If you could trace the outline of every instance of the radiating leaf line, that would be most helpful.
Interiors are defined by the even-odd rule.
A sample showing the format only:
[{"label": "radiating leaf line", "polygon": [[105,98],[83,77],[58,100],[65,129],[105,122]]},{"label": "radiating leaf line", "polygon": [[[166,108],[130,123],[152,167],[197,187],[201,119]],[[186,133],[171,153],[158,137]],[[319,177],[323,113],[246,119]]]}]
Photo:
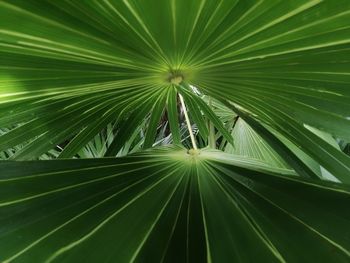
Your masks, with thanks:
[{"label": "radiating leaf line", "polygon": [[[198,180],[198,186],[200,190],[200,199],[202,210],[201,209],[202,214],[202,218],[204,226],[204,231],[206,243],[207,251],[207,257],[208,263],[210,263],[212,262],[212,258],[211,254],[210,249],[211,248],[209,240],[208,229],[205,215],[203,207],[204,207],[204,204],[202,194],[203,190],[201,190],[201,180]],[[204,162],[203,168],[209,172],[210,172],[209,166]],[[197,173],[199,174],[198,167],[197,169]]]},{"label": "radiating leaf line", "polygon": [[256,10],[260,5],[261,4],[265,2],[262,0],[259,1],[255,1],[257,2],[252,6],[241,16],[235,21],[225,30],[214,40],[212,41],[211,45],[218,44],[219,41],[222,41],[223,38],[227,36],[227,34],[231,31],[233,31],[233,29],[238,30],[237,24],[250,15],[250,13],[255,12],[254,10]]},{"label": "radiating leaf line", "polygon": [[[143,167],[141,168],[134,169],[119,173],[114,174],[99,178],[80,183],[56,189],[39,194],[22,198],[10,201],[0,203],[0,207],[17,204],[18,203],[23,202],[41,197],[63,191],[76,188],[82,186],[105,180],[108,180],[116,177],[130,172],[131,171],[137,171],[145,168]],[[160,170],[158,171],[160,172],[165,169],[164,168]],[[155,165],[152,165],[148,167],[151,167]]]},{"label": "radiating leaf line", "polygon": [[128,8],[133,15],[137,20],[147,34],[153,42],[158,50],[159,50],[159,53],[164,60],[166,64],[170,64],[167,59],[167,57],[164,52],[160,46],[157,41],[150,32],[146,25],[145,24],[142,18],[130,4],[128,1],[129,0],[123,0],[124,3]]},{"label": "radiating leaf line", "polygon": [[[9,262],[13,260],[21,255],[48,237],[61,229],[70,223],[86,214],[92,210],[97,207],[118,195],[122,192],[124,192],[135,185],[147,179],[148,177],[145,177],[140,180],[123,189],[94,205],[75,216],[67,221],[63,224],[57,227],[51,231],[35,241],[31,244],[20,251],[8,259],[3,262]],[[153,174],[149,176],[154,176],[154,174]],[[165,179],[164,177],[162,180]],[[159,180],[158,183],[160,182]]]},{"label": "radiating leaf line", "polygon": [[64,253],[69,250],[76,246],[77,246],[89,238],[106,224],[121,212],[124,210],[134,202],[140,198],[155,187],[156,186],[176,172],[176,168],[174,171],[169,173],[168,175],[163,177],[140,193],[111,215],[104,220],[96,227],[91,231],[90,232],[79,239],[60,249],[55,252],[46,262],[52,262],[53,259],[57,258],[60,254]]},{"label": "radiating leaf line", "polygon": [[24,13],[22,14],[28,15],[41,20],[45,23],[47,23],[75,33],[81,35],[88,37],[92,39],[100,42],[106,44],[106,43],[110,44],[104,40],[97,38],[94,36],[89,35],[77,30],[75,30],[69,27],[65,26],[61,24],[56,21],[45,18],[36,14],[20,8],[19,7],[2,1],[1,3],[0,1],[0,5],[4,6],[7,8],[15,10],[17,12]]},{"label": "radiating leaf line", "polygon": [[[270,27],[274,25],[282,22],[285,20],[289,19],[289,18],[298,14],[308,9],[313,7],[318,4],[322,2],[321,0],[312,0],[314,1],[310,1],[286,14],[274,20],[267,24],[266,24],[254,31],[237,40],[214,53],[210,56],[214,56],[219,53],[230,47],[231,47],[244,40]],[[220,59],[222,57],[217,57],[216,60]]]},{"label": "radiating leaf line", "polygon": [[141,40],[145,43],[153,50],[153,48],[151,44],[146,40],[138,30],[136,30],[134,26],[130,23],[108,0],[104,0],[104,1],[112,11],[116,13],[130,28],[132,30],[139,36]]},{"label": "radiating leaf line", "polygon": [[[350,14],[350,12],[348,11],[344,11],[346,12],[343,12],[327,18],[318,20],[313,22],[294,29],[290,30],[278,35],[263,40],[247,46],[241,49],[240,48],[240,52],[244,51],[246,49],[250,49],[256,46],[258,46],[264,43],[281,38],[283,36],[285,36],[296,32],[304,30],[304,29],[312,27],[316,25],[321,24],[325,22],[330,22],[332,19],[341,17]],[[299,40],[301,40],[304,38],[308,38],[311,36],[303,36],[299,38],[295,38],[291,41]],[[329,33],[333,32],[332,30],[330,31],[326,31],[322,33],[318,33],[314,35],[316,36],[321,35],[324,33]],[[290,41],[286,41],[286,42],[279,43],[279,45],[283,44],[290,43]]]},{"label": "radiating leaf line", "polygon": [[[98,169],[96,170],[115,167],[120,167],[127,166],[133,163],[134,162],[123,162],[125,163],[120,163],[108,165],[101,165],[84,168],[80,168],[69,170],[63,170],[55,172],[51,172],[38,174],[30,175],[16,177],[12,177],[4,179],[0,179],[0,183],[10,182],[14,181],[32,179],[39,178],[45,176],[55,175],[71,173],[87,171],[93,170]],[[154,162],[151,160],[146,160],[148,159],[144,160],[139,160],[138,163],[142,164],[146,164]],[[157,164],[154,164],[150,166],[145,165],[143,168],[157,166]],[[114,158],[105,158],[111,160]],[[4,165],[4,161],[3,160],[0,164],[3,163]],[[12,163],[17,163],[13,161],[12,161]]]},{"label": "radiating leaf line", "polygon": [[[186,43],[185,48],[184,50],[188,50],[189,43],[191,42],[193,33],[195,29],[198,22],[199,16],[200,16],[205,4],[206,0],[200,0],[199,9],[198,7],[197,12],[195,16],[194,17],[194,21],[191,28],[188,36],[187,39]],[[186,64],[186,62],[184,60],[187,54],[184,52],[180,60],[180,67],[182,64]]]},{"label": "radiating leaf line", "polygon": [[259,228],[258,228],[256,224],[252,224],[251,219],[254,223],[254,219],[250,218],[242,208],[238,202],[232,198],[233,193],[231,191],[230,193],[222,186],[225,185],[223,181],[215,176],[216,173],[214,171],[209,165],[207,170],[211,170],[210,174],[213,174],[212,178],[220,189],[224,192],[227,197],[234,206],[245,220],[251,227],[259,238],[266,246],[275,256],[280,262],[286,262],[282,255],[281,255],[277,249],[273,244],[267,237],[265,233]]},{"label": "radiating leaf line", "polygon": [[130,260],[130,262],[134,262],[140,251],[144,245],[146,241],[149,237],[155,226],[164,212],[170,201],[173,197],[176,191],[178,190],[180,185],[184,179],[183,180],[183,177],[179,178],[178,182],[171,193],[170,193],[169,197],[166,201],[164,205],[157,216],[155,220],[141,242],[138,247],[135,251]]},{"label": "radiating leaf line", "polygon": [[[166,250],[168,249],[169,245],[170,242],[172,237],[173,237],[176,226],[177,225],[181,210],[182,207],[184,202],[186,192],[186,188],[185,188],[182,195],[178,210],[177,209],[176,217],[174,221],[174,224],[172,228],[171,233],[169,236],[169,238],[167,244],[166,249],[163,253],[163,255],[160,262],[164,262],[164,258],[166,255]],[[186,180],[186,181],[188,185],[189,177],[186,178],[182,180]]]},{"label": "radiating leaf line", "polygon": [[[78,47],[66,44],[60,43],[55,42],[55,45],[60,46],[65,49],[60,49],[52,47],[47,46],[47,45],[52,43],[50,40],[38,37],[36,37],[22,33],[18,33],[13,31],[4,30],[0,30],[0,33],[9,35],[23,38],[36,41],[41,42],[46,45],[41,45],[21,40],[22,41],[17,41],[17,44],[34,47],[38,47],[45,50],[45,49],[53,51],[60,53],[65,53],[70,54],[75,56],[88,58],[92,61],[98,60],[96,56],[96,55],[100,56],[103,55],[99,52],[95,52],[91,50],[83,49],[78,48]],[[89,53],[94,56],[83,55],[82,53],[77,53],[66,50],[67,47],[68,48],[74,50],[81,51]],[[99,58],[101,60],[108,64],[110,63],[110,61]],[[109,58],[113,58],[108,56],[107,56]]]},{"label": "radiating leaf line", "polygon": [[[245,58],[239,59],[233,59],[229,61],[218,63],[215,64],[214,61],[206,61],[207,66],[204,66],[204,64],[197,65],[197,66],[201,66],[203,68],[209,68],[218,66],[227,65],[235,63],[247,61],[255,59],[268,58],[280,55],[290,54],[298,52],[310,50],[315,49],[319,49],[327,47],[341,45],[350,43],[350,39],[344,39],[346,40],[341,40],[327,43],[309,46],[307,46],[299,48],[295,48],[284,51],[277,52],[271,53],[266,53],[262,55],[253,56]],[[227,54],[224,58],[230,57],[231,55],[232,54]]]},{"label": "radiating leaf line", "polygon": [[[281,211],[289,217],[301,224],[306,228],[322,238],[323,239],[330,243],[334,246],[336,247],[349,257],[350,257],[350,251],[347,250],[342,246],[326,236],[319,232],[315,229],[303,221],[299,218],[291,214],[290,213],[267,198],[265,198],[265,197],[254,190],[250,188],[247,188],[252,191],[257,195]],[[242,184],[244,187],[248,187],[246,186]]]}]

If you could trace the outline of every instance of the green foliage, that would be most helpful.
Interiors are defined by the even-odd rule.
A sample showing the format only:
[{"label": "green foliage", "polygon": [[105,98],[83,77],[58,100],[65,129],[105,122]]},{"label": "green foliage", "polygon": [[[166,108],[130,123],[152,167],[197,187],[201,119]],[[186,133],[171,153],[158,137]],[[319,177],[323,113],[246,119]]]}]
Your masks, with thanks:
[{"label": "green foliage", "polygon": [[[350,137],[350,0],[290,0],[99,0],[95,1],[67,0],[0,0],[0,228],[0,260],[6,262],[127,262],[131,261],[222,262],[348,262],[350,257],[350,216],[349,212],[350,158],[348,154]],[[185,123],[184,108],[179,101],[180,94],[184,99],[190,123]],[[200,150],[191,150],[195,142]]]},{"label": "green foliage", "polygon": [[[196,156],[188,154],[184,148],[161,148],[122,158],[22,162],[26,170],[19,170],[16,162],[5,162],[0,164],[0,168],[7,171],[0,184],[2,217],[1,221],[0,253],[4,261],[33,262],[110,262],[128,262],[132,261],[149,262],[171,261],[180,262],[230,262],[235,261],[250,262],[259,257],[260,262],[295,262],[299,261],[336,262],[346,262],[349,257],[350,244],[347,237],[350,214],[347,208],[350,200],[350,188],[346,186],[336,186],[329,183],[315,184],[311,181],[274,174],[279,169],[273,171],[257,163],[245,164],[245,158],[239,159],[217,151],[203,150]],[[329,222],[337,222],[330,228]]]}]

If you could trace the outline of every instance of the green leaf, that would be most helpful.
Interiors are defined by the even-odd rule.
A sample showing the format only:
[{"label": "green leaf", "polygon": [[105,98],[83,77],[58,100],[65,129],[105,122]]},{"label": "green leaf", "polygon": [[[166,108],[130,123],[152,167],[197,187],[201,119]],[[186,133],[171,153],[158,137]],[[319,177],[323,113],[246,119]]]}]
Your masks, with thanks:
[{"label": "green leaf", "polygon": [[132,135],[135,128],[141,125],[144,119],[148,114],[151,110],[153,106],[157,101],[157,97],[154,96],[141,103],[137,108],[132,110],[132,113],[123,120],[119,128],[118,134],[114,138],[105,155],[106,156],[115,156],[123,146],[127,140],[129,140]]},{"label": "green leaf", "polygon": [[147,148],[152,147],[157,131],[158,126],[167,98],[167,96],[166,96],[168,92],[162,92],[164,93],[159,96],[158,100],[154,106],[151,114],[149,124],[145,137],[143,148]]},{"label": "green leaf", "polygon": [[[1,162],[1,192],[0,256],[5,261],[65,262],[86,261],[98,262],[114,261],[123,262],[148,260],[152,262],[198,260],[215,262],[254,261],[258,255],[260,260],[266,262],[294,262],[298,261],[345,262],[350,258],[350,247],[346,234],[350,220],[350,215],[347,207],[350,200],[350,188],[332,183],[317,183],[283,175],[266,170],[254,171],[239,161],[226,159],[232,156],[216,151],[202,151],[197,155],[188,155],[184,149],[160,148],[131,156],[114,159],[64,160],[21,162]],[[330,229],[329,222],[336,222]]]},{"label": "green leaf", "polygon": [[169,92],[167,104],[167,110],[169,123],[174,144],[180,144],[181,142],[180,127],[178,116],[177,95],[177,91],[175,87],[170,87]]},{"label": "green leaf", "polygon": [[287,168],[288,166],[282,158],[274,151],[272,147],[261,138],[242,118],[238,118],[236,122],[232,131],[232,136],[236,142],[234,148],[229,144],[225,147],[225,152],[229,153],[243,156],[264,161],[272,166],[276,167]]},{"label": "green leaf", "polygon": [[[170,126],[174,143],[188,144],[187,133],[178,117],[177,96],[171,84],[187,83],[215,101],[226,101],[235,106],[237,114],[295,170],[272,167],[264,161],[210,150],[191,151],[188,155],[185,149],[152,149],[122,158],[80,159],[24,162],[0,162],[0,260],[7,262],[114,262],[147,261],[206,262],[349,262],[349,209],[350,157],[336,148],[330,138],[350,142],[350,74],[350,1],[292,0],[197,0],[143,1],[137,0],[71,1],[0,0],[0,131],[0,157],[18,160],[58,157],[58,145],[66,145],[60,157],[96,155],[96,148],[102,148],[105,156],[125,155],[151,145],[161,110],[160,95],[166,93],[168,119],[161,123],[158,141],[165,143],[171,141],[166,126]],[[200,147],[206,147],[208,117],[224,138],[217,141],[221,148],[232,138],[224,128],[225,118],[217,118],[197,94],[188,92],[185,99],[195,124],[203,138],[198,137]],[[107,150],[97,138],[112,122],[114,126]],[[342,183],[322,181],[325,171]]]},{"label": "green leaf", "polygon": [[[193,101],[193,104],[198,105],[198,106],[203,113],[215,126],[218,130],[224,137],[227,141],[233,145],[234,143],[233,139],[231,135],[224,126],[220,119],[216,116],[212,109],[200,98],[195,96],[191,96],[186,90],[182,90],[182,94],[188,98],[188,99]],[[187,89],[190,88],[186,83],[181,84],[184,85]]]},{"label": "green leaf", "polygon": [[[85,142],[94,138],[98,125],[91,127],[96,118],[108,123],[108,112],[116,119],[126,107],[132,110],[145,100],[166,87],[174,73],[182,76],[185,82],[198,88],[203,93],[217,99],[227,99],[252,113],[255,119],[271,127],[309,155],[334,175],[349,174],[349,157],[329,149],[329,145],[319,140],[304,128],[306,124],[344,140],[349,140],[349,97],[348,85],[350,4],[348,0],[330,1],[244,1],[232,0],[194,1],[190,3],[184,0],[160,2],[155,0],[145,3],[133,0],[84,3],[77,1],[60,2],[12,1],[5,0],[0,3],[1,30],[0,35],[1,56],[0,69],[0,127],[10,128],[15,124],[23,125],[6,135],[0,137],[0,150],[6,150],[30,141],[29,145],[18,154],[19,159],[35,158],[64,141],[69,140],[84,130]],[[202,130],[206,133],[201,119],[197,118]],[[161,12],[154,10],[155,4]],[[123,119],[131,113],[125,112]]]},{"label": "green leaf", "polygon": [[180,92],[180,94],[184,96],[184,100],[187,108],[188,108],[188,112],[191,118],[194,122],[198,128],[199,132],[203,139],[207,138],[209,133],[208,127],[204,117],[198,104],[194,101],[193,97],[195,96],[191,95],[188,95],[188,94],[184,92]]},{"label": "green leaf", "polygon": [[253,118],[251,115],[240,110],[234,106],[228,103],[223,101],[223,103],[235,111],[237,115],[245,120],[255,131],[261,135],[263,139],[271,145],[273,145],[273,147],[280,155],[285,161],[289,165],[300,175],[304,177],[309,178],[317,179],[318,177],[312,169],[311,169],[287,146],[275,135],[264,126]]}]

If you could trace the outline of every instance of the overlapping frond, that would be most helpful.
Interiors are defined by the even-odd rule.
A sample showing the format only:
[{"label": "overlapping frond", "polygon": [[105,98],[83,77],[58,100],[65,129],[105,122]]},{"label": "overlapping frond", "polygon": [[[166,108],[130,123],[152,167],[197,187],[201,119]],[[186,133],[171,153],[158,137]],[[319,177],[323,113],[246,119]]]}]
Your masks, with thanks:
[{"label": "overlapping frond", "polygon": [[[202,151],[196,155],[187,154],[184,148],[161,148],[126,157],[117,158],[23,162],[21,171],[17,162],[1,162],[0,167],[8,172],[1,175],[0,185],[1,195],[0,254],[4,262],[72,262],[77,261],[98,262],[128,262],[133,261],[168,262],[229,262],[236,261],[249,262],[258,259],[262,262],[292,262],[297,261],[346,262],[350,255],[347,228],[350,221],[348,206],[350,195],[350,189],[328,183],[316,184],[311,181],[283,175],[291,171],[280,169],[270,170],[264,165],[245,163],[245,159],[233,159],[230,155],[211,150]],[[337,223],[329,227],[330,222]]]},{"label": "overlapping frond", "polygon": [[[102,0],[92,1],[70,0],[0,0],[0,158],[19,160],[57,158],[66,159],[48,161],[0,162],[0,261],[11,262],[45,261],[68,262],[84,261],[97,262],[162,261],[191,262],[251,262],[260,259],[264,262],[348,262],[350,257],[349,229],[350,157],[336,147],[338,141],[345,150],[350,140],[350,1],[292,0],[168,0]],[[187,127],[194,127],[199,147],[226,148],[232,155],[209,149],[188,152],[180,147],[149,149],[162,142],[187,145],[182,124],[184,109],[178,103],[179,93],[184,99],[190,120]],[[86,157],[119,156],[129,155],[122,158],[77,159]],[[333,180],[325,183],[319,179]]]},{"label": "overlapping frond", "polygon": [[[349,139],[349,108],[348,42],[350,7],[348,1],[230,1],[156,1],[126,1],[102,1],[87,3],[79,1],[46,1],[40,4],[34,1],[4,1],[0,2],[1,22],[1,114],[0,125],[4,127],[17,123],[24,123],[23,127],[1,138],[2,149],[36,138],[32,147],[28,146],[18,158],[26,158],[43,153],[58,143],[80,133],[80,137],[92,139],[95,134],[113,120],[124,119],[134,108],[139,112],[148,112],[169,85],[169,79],[175,74],[180,75],[184,81],[217,98],[230,100],[253,114],[255,118],[270,125],[333,173],[349,173],[349,158],[329,146],[304,128],[305,123],[344,139]],[[57,133],[57,129],[63,125],[64,129]],[[152,139],[147,139],[146,144],[151,145]]]}]

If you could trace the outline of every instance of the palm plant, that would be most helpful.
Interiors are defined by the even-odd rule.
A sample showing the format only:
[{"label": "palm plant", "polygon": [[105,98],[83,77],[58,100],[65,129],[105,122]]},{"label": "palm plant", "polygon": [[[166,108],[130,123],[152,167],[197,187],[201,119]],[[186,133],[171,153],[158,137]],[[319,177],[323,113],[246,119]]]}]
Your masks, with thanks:
[{"label": "palm plant", "polygon": [[348,153],[350,138],[350,38],[350,0],[290,0],[165,0],[99,0],[93,1],[69,0],[0,0],[0,196],[0,261],[5,262],[319,262],[350,262],[350,159]]}]

